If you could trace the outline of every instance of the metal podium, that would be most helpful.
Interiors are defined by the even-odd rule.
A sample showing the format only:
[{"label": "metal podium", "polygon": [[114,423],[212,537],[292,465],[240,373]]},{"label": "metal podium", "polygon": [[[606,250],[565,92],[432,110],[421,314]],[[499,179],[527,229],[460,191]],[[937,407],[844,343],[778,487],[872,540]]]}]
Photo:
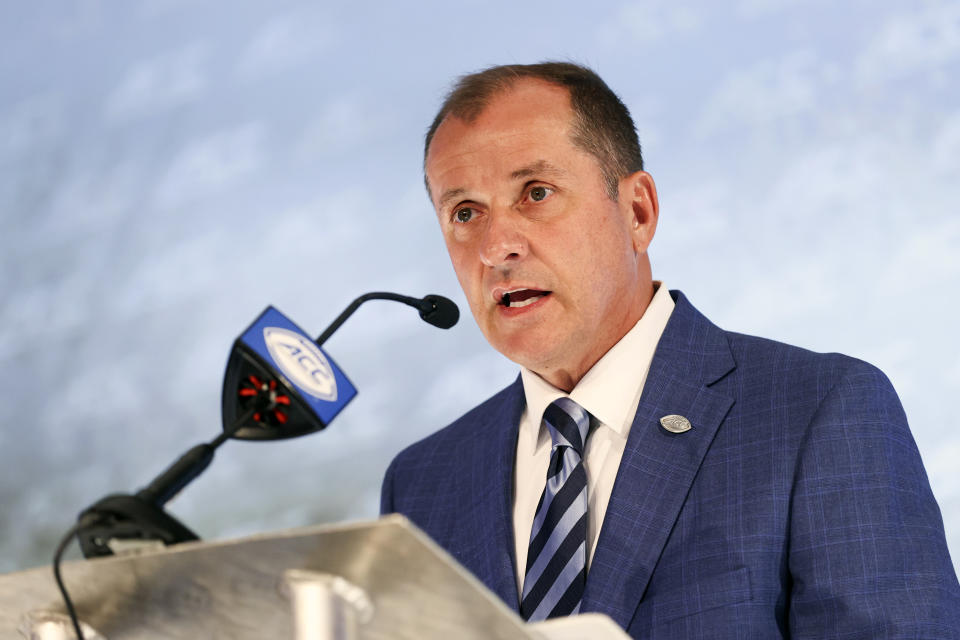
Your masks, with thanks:
[{"label": "metal podium", "polygon": [[[628,638],[608,617],[592,614],[528,625],[443,550],[402,516],[392,515],[375,522],[319,526],[224,542],[196,542],[134,555],[63,563],[62,572],[88,640],[179,639],[230,639],[363,640],[502,639],[571,640],[575,638],[618,639]],[[49,566],[0,576],[0,638],[50,640],[75,637]]]}]

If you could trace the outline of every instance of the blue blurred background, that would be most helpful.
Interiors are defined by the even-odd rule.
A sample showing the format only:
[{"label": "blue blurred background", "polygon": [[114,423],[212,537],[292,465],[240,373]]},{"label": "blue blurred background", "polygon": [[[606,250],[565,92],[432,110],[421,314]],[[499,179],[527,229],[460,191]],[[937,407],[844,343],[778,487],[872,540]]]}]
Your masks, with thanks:
[{"label": "blue blurred background", "polygon": [[[952,408],[960,391],[960,216],[960,2],[741,0],[726,2],[490,2],[352,3],[153,0],[3,3],[0,18],[0,572],[48,563],[56,541],[81,508],[108,492],[138,489],[188,447],[218,433],[221,376],[232,341],[268,303],[317,335],[353,297],[369,290],[446,294],[463,303],[421,180],[422,135],[454,76],[492,64],[568,58],[594,67],[631,107],[661,200],[661,223],[651,251],[655,277],[685,292],[696,306],[722,327],[779,339],[820,351],[841,351],[881,366],[901,395],[940,504],[955,563],[960,559],[960,436]],[[450,332],[436,330],[399,305],[372,301],[325,345],[361,392],[329,430],[290,442],[226,444],[209,471],[171,504],[171,511],[206,538],[219,538],[329,521],[375,517],[381,477],[391,456],[512,380],[518,368],[488,347],[469,316]]]}]

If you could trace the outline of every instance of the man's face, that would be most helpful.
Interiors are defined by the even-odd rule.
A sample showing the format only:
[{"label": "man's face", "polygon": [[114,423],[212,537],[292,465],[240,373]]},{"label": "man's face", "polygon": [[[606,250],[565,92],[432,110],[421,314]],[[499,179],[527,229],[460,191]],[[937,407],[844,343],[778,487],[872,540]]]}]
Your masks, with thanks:
[{"label": "man's face", "polygon": [[433,201],[455,271],[480,329],[496,350],[560,387],[571,386],[638,321],[653,294],[645,251],[656,223],[656,196],[650,175],[640,172],[621,180],[618,201],[610,200],[597,159],[571,143],[572,112],[567,89],[537,80],[520,80],[510,89],[496,96],[473,123],[449,116],[435,132],[426,162],[426,172]]}]

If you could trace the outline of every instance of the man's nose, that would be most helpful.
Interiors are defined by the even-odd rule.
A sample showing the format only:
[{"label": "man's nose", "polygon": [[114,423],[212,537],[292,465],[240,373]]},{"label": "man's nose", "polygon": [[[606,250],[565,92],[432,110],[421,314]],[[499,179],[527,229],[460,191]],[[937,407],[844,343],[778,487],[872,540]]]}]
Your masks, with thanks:
[{"label": "man's nose", "polygon": [[488,266],[495,267],[511,261],[518,260],[525,256],[527,252],[527,242],[525,236],[518,227],[518,220],[514,219],[515,214],[509,211],[489,212],[486,228],[480,250],[481,261]]}]

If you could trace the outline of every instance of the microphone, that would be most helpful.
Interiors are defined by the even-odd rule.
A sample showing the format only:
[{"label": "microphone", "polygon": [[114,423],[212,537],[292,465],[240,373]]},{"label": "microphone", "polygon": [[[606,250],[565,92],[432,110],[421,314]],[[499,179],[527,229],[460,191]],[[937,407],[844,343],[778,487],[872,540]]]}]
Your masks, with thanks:
[{"label": "microphone", "polygon": [[[356,389],[332,359],[321,347],[334,332],[364,303],[370,300],[392,300],[416,308],[424,321],[443,329],[452,327],[459,320],[459,308],[446,297],[433,294],[417,298],[389,292],[369,292],[354,299],[316,340],[312,340],[306,333],[274,307],[269,306],[235,342],[225,373],[222,400],[223,429],[233,438],[255,440],[289,438],[324,429],[356,394]],[[246,421],[238,421],[237,416],[252,409],[252,414]]]},{"label": "microphone", "polygon": [[455,325],[459,318],[458,306],[446,297],[432,294],[419,299],[388,292],[371,292],[356,298],[315,341],[271,305],[234,341],[226,368],[222,396],[222,433],[209,442],[197,444],[135,495],[111,494],[86,509],[80,515],[77,534],[84,557],[112,555],[111,543],[116,540],[159,540],[168,545],[198,539],[197,535],[164,511],[163,506],[205,470],[213,460],[215,450],[228,439],[269,440],[295,437],[321,430],[356,396],[357,391],[332,359],[320,347],[362,303],[374,299],[399,301],[417,309],[421,318],[433,326],[446,329]]},{"label": "microphone", "polygon": [[125,547],[157,540],[166,546],[199,539],[196,534],[164,510],[163,506],[209,466],[218,447],[229,438],[260,440],[293,437],[323,429],[358,392],[320,346],[363,302],[373,299],[395,300],[417,308],[422,319],[439,328],[448,329],[458,322],[459,310],[455,303],[442,296],[432,294],[419,299],[386,292],[374,292],[360,296],[314,341],[283,314],[270,305],[234,343],[225,371],[222,404],[223,432],[209,442],[196,445],[136,494],[111,494],[84,509],[58,545],[53,557],[53,573],[78,638],[82,640],[84,635],[60,572],[61,557],[71,538],[76,535],[84,557],[108,556]]},{"label": "microphone", "polygon": [[459,308],[454,302],[442,296],[436,295],[427,295],[419,302],[420,317],[425,321],[432,325],[442,329],[448,329],[455,325],[459,319]]},{"label": "microphone", "polygon": [[455,303],[447,298],[436,294],[430,294],[422,298],[418,298],[387,292],[371,292],[357,297],[331,324],[316,340],[316,345],[322,345],[364,302],[377,299],[397,301],[418,309],[421,319],[438,328],[449,329],[459,321],[459,309]]}]

